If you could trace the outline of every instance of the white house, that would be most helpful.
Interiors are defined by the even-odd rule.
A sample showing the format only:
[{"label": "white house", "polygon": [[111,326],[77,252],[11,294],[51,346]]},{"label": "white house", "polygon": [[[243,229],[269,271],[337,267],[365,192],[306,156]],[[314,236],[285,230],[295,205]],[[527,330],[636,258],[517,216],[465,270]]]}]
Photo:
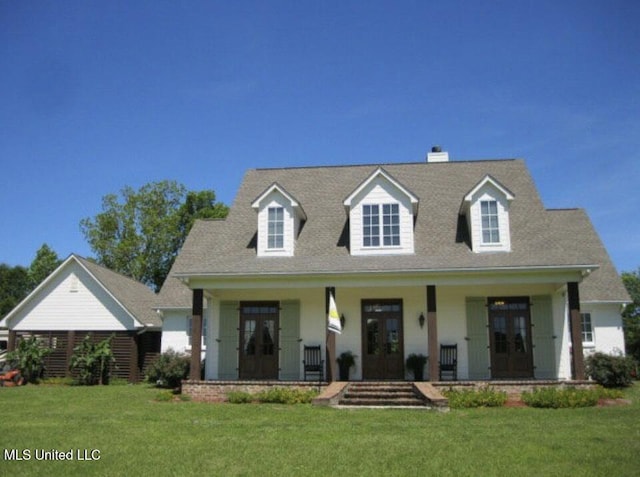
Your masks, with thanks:
[{"label": "white house", "polygon": [[45,359],[46,377],[57,377],[69,375],[69,360],[75,347],[89,334],[95,342],[113,336],[112,347],[116,361],[111,375],[135,382],[143,377],[145,366],[159,354],[162,323],[156,312],[156,295],[143,284],[100,266],[73,253],[31,293],[0,321],[0,327],[8,328],[8,350],[14,349],[18,339],[30,336],[36,336],[53,351]]},{"label": "white house", "polygon": [[[449,161],[447,153],[438,152],[418,163],[265,169],[247,171],[227,219],[196,222],[160,294],[158,307],[163,317],[163,350],[170,347],[206,357],[205,377],[209,380],[301,380],[303,346],[326,345],[328,295],[333,293],[345,326],[328,348],[330,364],[344,350],[358,355],[351,379],[376,380],[409,379],[404,361],[411,352],[429,355],[428,378],[437,381],[439,348],[443,344],[457,344],[458,380],[523,379],[580,379],[584,377],[583,351],[624,352],[620,306],[630,299],[585,211],[578,209],[546,210],[523,160]],[[192,377],[200,374],[196,357],[192,362]]]}]

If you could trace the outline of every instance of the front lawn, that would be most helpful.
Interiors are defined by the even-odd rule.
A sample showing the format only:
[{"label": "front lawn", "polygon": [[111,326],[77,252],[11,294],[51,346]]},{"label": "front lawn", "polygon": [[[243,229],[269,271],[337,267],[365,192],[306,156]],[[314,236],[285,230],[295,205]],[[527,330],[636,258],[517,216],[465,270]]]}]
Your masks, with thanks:
[{"label": "front lawn", "polygon": [[[0,475],[153,475],[217,475],[302,476],[325,475],[397,475],[480,476],[489,475],[582,476],[637,476],[640,447],[640,385],[627,392],[632,405],[574,409],[494,408],[451,411],[447,413],[410,410],[340,410],[302,405],[240,404],[209,404],[189,402],[157,402],[158,390],[142,385],[124,385],[100,387],[47,386],[31,385],[19,388],[0,388],[0,408],[4,411],[0,426]],[[36,460],[36,454],[53,450],[63,453],[73,450],[73,461]],[[31,460],[8,461],[12,449],[15,456],[28,449]],[[98,460],[78,460],[78,456],[89,457],[93,449]]]}]

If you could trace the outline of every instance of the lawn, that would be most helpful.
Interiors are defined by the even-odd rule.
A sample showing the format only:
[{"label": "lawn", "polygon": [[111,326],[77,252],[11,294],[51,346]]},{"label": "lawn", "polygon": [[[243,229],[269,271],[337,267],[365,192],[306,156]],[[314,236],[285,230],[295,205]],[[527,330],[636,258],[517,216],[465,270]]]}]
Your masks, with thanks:
[{"label": "lawn", "polygon": [[[122,385],[102,387],[30,386],[19,388],[0,388],[0,405],[4,412],[0,427],[0,475],[14,476],[29,475],[154,475],[212,475],[303,476],[350,475],[526,476],[624,476],[639,475],[637,457],[640,453],[640,384],[627,392],[633,404],[624,406],[557,410],[511,408],[456,410],[446,413],[410,410],[344,410],[313,407],[309,405],[209,404],[190,402],[157,402],[158,391],[145,385]],[[44,451],[73,452],[73,461],[35,460]],[[31,460],[9,461],[7,453],[13,450],[30,452]],[[81,457],[90,457],[93,449],[98,460],[78,460],[78,449]]]}]

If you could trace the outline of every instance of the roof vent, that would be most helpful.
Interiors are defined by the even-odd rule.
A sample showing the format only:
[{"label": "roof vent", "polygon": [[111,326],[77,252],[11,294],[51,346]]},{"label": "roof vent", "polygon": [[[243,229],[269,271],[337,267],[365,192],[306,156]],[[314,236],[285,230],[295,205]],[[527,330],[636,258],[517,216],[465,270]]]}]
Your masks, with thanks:
[{"label": "roof vent", "polygon": [[443,152],[441,146],[436,145],[431,148],[431,152],[427,153],[427,163],[445,162],[449,162],[449,157],[448,152]]}]

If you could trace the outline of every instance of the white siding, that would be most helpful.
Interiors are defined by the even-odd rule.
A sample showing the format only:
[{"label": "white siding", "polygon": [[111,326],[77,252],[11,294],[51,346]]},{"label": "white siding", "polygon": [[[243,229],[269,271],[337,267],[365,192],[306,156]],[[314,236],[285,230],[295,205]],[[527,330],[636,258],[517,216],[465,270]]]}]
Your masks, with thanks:
[{"label": "white siding", "polygon": [[[352,255],[399,254],[407,254],[414,253],[414,237],[412,205],[409,197],[383,177],[378,176],[354,198],[349,214],[350,218],[350,246]],[[363,229],[362,206],[366,204],[391,204],[394,203],[399,204],[400,224],[400,246],[363,247]],[[382,231],[382,215],[379,222]],[[382,208],[379,213],[382,214]]]},{"label": "white siding", "polygon": [[[294,254],[296,233],[299,228],[299,220],[297,219],[290,201],[277,191],[273,191],[262,200],[258,213],[258,236],[257,253],[259,257],[280,256],[293,256]],[[268,209],[271,207],[282,207],[284,210],[284,245],[282,249],[268,249]]]},{"label": "white siding", "polygon": [[135,322],[127,312],[79,265],[72,261],[56,275],[51,281],[32,297],[11,321],[11,328],[17,331],[40,330],[85,330],[89,331],[110,330],[114,331],[135,329]]},{"label": "white siding", "polygon": [[621,306],[618,304],[583,304],[581,307],[581,312],[591,314],[591,319],[594,337],[593,346],[584,346],[585,356],[592,352],[600,352],[608,354],[619,354],[625,352],[624,337],[622,325],[622,320],[620,312]]},{"label": "white siding", "polygon": [[[188,322],[191,317],[190,310],[184,310],[167,310],[163,312],[162,340],[161,345],[161,352],[165,352],[171,349],[180,353],[191,353],[191,345],[189,344],[188,327]],[[209,337],[204,336],[204,344],[202,348],[202,359],[204,359]],[[211,323],[211,319],[209,316],[209,311],[206,307],[203,312],[204,317]],[[207,331],[210,335],[209,327]]]},{"label": "white siding", "polygon": [[[468,223],[471,235],[472,247],[474,252],[511,251],[510,235],[509,212],[509,203],[504,194],[491,184],[487,183],[479,189],[473,197],[468,214]],[[500,243],[492,244],[482,244],[482,237],[481,201],[494,200],[497,202],[500,239]]]}]

